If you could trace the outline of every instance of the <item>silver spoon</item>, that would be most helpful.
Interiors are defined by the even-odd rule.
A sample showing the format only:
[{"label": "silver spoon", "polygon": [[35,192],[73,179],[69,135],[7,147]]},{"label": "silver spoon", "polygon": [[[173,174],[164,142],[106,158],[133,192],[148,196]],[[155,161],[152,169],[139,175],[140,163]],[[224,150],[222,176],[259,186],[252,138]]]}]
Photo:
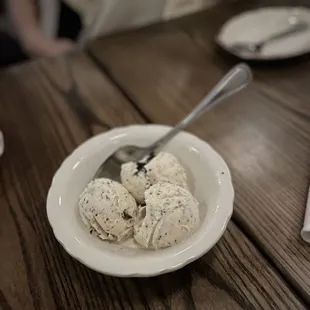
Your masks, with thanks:
[{"label": "silver spoon", "polygon": [[233,44],[231,47],[232,50],[238,53],[246,53],[257,54],[261,52],[264,47],[268,44],[292,35],[306,30],[310,26],[304,21],[297,21],[296,23],[291,26],[291,27],[280,32],[272,35],[258,42],[254,43],[242,42]]},{"label": "silver spoon", "polygon": [[252,74],[250,68],[244,64],[239,64],[229,71],[197,106],[181,121],[165,135],[147,147],[140,147],[129,145],[120,148],[109,157],[106,161],[101,164],[94,177],[95,178],[104,177],[119,181],[120,177],[121,165],[126,162],[133,161],[137,162],[143,158],[147,157],[145,161],[149,160],[156,154],[177,134],[202,114],[209,110],[215,105],[224,99],[241,90],[251,82],[252,78]]}]

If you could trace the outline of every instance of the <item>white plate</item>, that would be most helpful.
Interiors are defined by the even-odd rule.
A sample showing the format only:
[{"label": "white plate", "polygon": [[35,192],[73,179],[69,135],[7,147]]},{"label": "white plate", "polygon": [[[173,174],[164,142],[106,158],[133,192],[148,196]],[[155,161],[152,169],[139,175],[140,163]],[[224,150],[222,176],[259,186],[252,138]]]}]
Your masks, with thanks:
[{"label": "white plate", "polygon": [[55,236],[69,254],[88,267],[105,274],[124,277],[142,277],[153,276],[176,270],[197,259],[210,250],[222,235],[232,214],[234,193],[231,181],[230,173],[224,161],[207,143],[188,133],[182,132],[170,142],[166,149],[176,155],[185,167],[189,176],[189,185],[194,195],[201,204],[201,224],[198,230],[186,240],[169,248],[156,251],[141,249],[130,240],[122,244],[118,244],[101,241],[94,236],[85,228],[77,213],[77,202],[80,194],[92,177],[103,160],[121,146],[131,144],[144,146],[166,133],[169,127],[157,125],[139,125],[133,126],[118,128],[94,137],[77,148],[63,163],[54,176],[47,198],[47,215]]},{"label": "white plate", "polygon": [[[243,59],[254,60],[273,60],[284,59],[299,56],[309,52],[310,50],[310,10],[306,8],[278,7],[269,7],[246,12],[234,17],[225,23],[221,29],[215,41],[227,51]],[[231,48],[233,44],[246,42],[255,43],[260,41],[274,34],[281,32],[290,27],[290,22],[296,21],[296,18],[309,23],[309,29],[296,34],[289,36],[265,45],[261,52],[257,54],[238,54]]]}]

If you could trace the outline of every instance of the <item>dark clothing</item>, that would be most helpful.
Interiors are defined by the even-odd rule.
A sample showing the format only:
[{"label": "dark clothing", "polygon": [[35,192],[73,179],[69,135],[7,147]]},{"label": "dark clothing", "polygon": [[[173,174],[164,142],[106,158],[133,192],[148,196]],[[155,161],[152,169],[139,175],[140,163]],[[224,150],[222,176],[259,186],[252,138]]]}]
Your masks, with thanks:
[{"label": "dark clothing", "polygon": [[28,57],[23,51],[19,43],[13,38],[9,35],[3,32],[0,32],[0,68],[8,66],[12,64],[24,61],[28,59]]},{"label": "dark clothing", "polygon": [[[7,34],[3,32],[0,32],[0,67],[4,67],[16,63],[24,61],[28,59],[28,57],[20,45],[16,40],[16,39]],[[61,2],[61,9],[60,13],[59,22],[58,37],[67,38],[74,40],[76,40],[80,31],[82,27],[81,20],[78,14],[66,5],[65,3]]]},{"label": "dark clothing", "polygon": [[59,22],[58,37],[65,38],[69,38],[75,41],[77,38],[81,30],[82,26],[81,20],[78,14],[69,7],[64,3],[62,1],[61,8],[60,18]]}]

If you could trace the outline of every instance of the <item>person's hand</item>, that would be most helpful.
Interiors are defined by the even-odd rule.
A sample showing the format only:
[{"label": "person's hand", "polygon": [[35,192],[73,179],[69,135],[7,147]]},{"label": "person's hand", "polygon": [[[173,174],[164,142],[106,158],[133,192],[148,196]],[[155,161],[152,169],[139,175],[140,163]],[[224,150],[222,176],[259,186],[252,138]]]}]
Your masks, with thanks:
[{"label": "person's hand", "polygon": [[37,1],[29,0],[7,0],[8,10],[17,34],[19,40],[24,50],[29,56],[38,57],[44,57],[53,56],[70,51],[74,48],[74,43],[67,39],[57,39],[46,37],[42,31],[38,18],[37,6],[35,5]]},{"label": "person's hand", "polygon": [[48,52],[46,48],[45,48],[40,51],[43,53],[43,56],[57,56],[58,54],[62,54],[70,51],[74,49],[75,45],[75,44],[72,40],[60,38],[56,39],[50,39],[47,48],[48,46]]},{"label": "person's hand", "polygon": [[24,49],[30,56],[35,57],[50,57],[65,53],[70,51],[74,49],[75,43],[69,39],[55,38],[50,38],[46,37],[42,34],[31,35],[31,33],[28,37],[23,40],[22,44]]}]

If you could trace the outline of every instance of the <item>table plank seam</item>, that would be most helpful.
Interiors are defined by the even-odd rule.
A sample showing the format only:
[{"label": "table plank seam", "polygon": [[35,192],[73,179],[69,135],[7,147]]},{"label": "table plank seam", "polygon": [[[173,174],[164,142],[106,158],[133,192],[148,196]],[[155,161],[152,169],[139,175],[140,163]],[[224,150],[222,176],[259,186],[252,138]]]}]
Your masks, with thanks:
[{"label": "table plank seam", "polygon": [[13,210],[12,205],[11,205],[8,200],[8,209],[14,222],[19,241],[22,254],[22,258],[25,265],[26,272],[28,285],[33,304],[34,309],[38,310],[42,309],[42,305],[41,300],[42,299],[41,294],[39,289],[35,282],[35,278],[34,274],[29,253],[26,247],[26,243],[22,233],[19,221],[18,221],[16,212]]},{"label": "table plank seam", "polygon": [[303,114],[299,111],[288,106],[289,105],[284,104],[284,102],[277,98],[276,98],[270,94],[265,91],[261,89],[255,89],[256,92],[261,94],[261,95],[265,96],[273,102],[278,105],[282,108],[294,114],[300,118],[304,121],[309,122],[310,120],[310,116]]},{"label": "table plank seam", "polygon": [[[43,201],[41,205],[39,207],[39,204],[34,204],[33,207],[35,208],[39,208],[40,210],[44,210],[45,200],[46,195],[42,193],[41,192]],[[38,227],[34,227],[37,229],[34,229],[33,224],[34,223],[32,222],[37,223],[37,219],[36,218],[33,222],[27,215],[26,219],[28,219],[33,230],[33,231],[38,232]],[[47,276],[48,278],[51,282],[51,289],[53,290],[52,284],[56,281],[51,281],[51,276],[49,272],[47,272]],[[46,261],[47,256],[43,254],[44,257],[43,262],[45,266],[48,266],[48,263]],[[20,200],[18,196],[17,198],[20,203],[22,210],[22,212],[27,214],[24,209],[25,208],[22,208],[23,205]],[[61,305],[58,303],[58,299],[54,299],[56,305]],[[55,167],[59,166],[59,162],[55,162]],[[57,245],[57,249],[59,247],[53,237],[53,242]],[[53,162],[54,158],[55,157],[51,156],[50,158]],[[35,183],[40,184],[39,178]],[[31,193],[31,191],[29,187],[27,191],[27,192]],[[23,152],[26,159],[27,155],[26,157],[26,151]],[[72,281],[71,284],[67,286],[72,288]],[[46,268],[46,270],[50,271],[50,268]],[[69,303],[70,303],[69,298],[67,298],[68,302]],[[9,198],[8,198],[6,194],[7,202]],[[42,247],[41,241],[40,243],[40,247]],[[43,251],[41,252],[45,253],[48,251]],[[68,151],[64,149],[65,153],[66,152]],[[14,184],[13,180],[11,184]],[[74,307],[77,307],[76,303]],[[46,237],[44,240],[47,241]],[[51,293],[55,293],[55,291]],[[34,197],[30,198],[33,199],[33,198]],[[40,234],[43,235],[43,233]]]},{"label": "table plank seam", "polygon": [[147,115],[136,103],[131,97],[117,81],[110,72],[108,68],[101,63],[91,51],[90,49],[86,49],[86,54],[91,61],[99,70],[104,76],[110,80],[110,81],[119,91],[135,109],[147,123],[152,123],[151,119],[147,116]]},{"label": "table plank seam", "polygon": [[[47,267],[50,265],[50,258],[45,253],[48,251],[43,250],[43,263],[47,270],[46,274],[48,279],[50,283],[51,292],[53,297],[58,296],[54,285],[55,279],[50,272],[50,268]],[[33,223],[38,223],[38,218],[36,217],[32,219],[29,217],[24,207],[20,197],[17,194],[17,199],[20,205],[21,211],[27,220],[32,230],[36,233],[41,232],[39,233],[42,237],[44,233],[40,231],[40,225],[36,225]],[[7,192],[5,192],[5,196],[8,206],[9,211],[14,222],[17,230],[18,236],[22,236],[20,225],[18,223],[17,219],[17,215],[11,206],[10,200],[9,196]],[[45,202],[44,195],[40,198],[42,198],[43,202],[33,203],[33,209],[37,209],[44,210]],[[35,305],[39,302],[37,299],[41,299],[39,294],[34,294],[32,293],[31,296],[36,309],[42,309],[42,306],[38,307]],[[41,239],[40,237],[39,242],[39,246],[42,250],[45,248],[44,244],[41,240],[45,240],[45,244],[48,240],[48,238]],[[28,282],[29,282],[29,273],[28,269],[28,265],[31,266],[30,262],[27,264],[25,263],[26,270]],[[56,307],[62,306],[57,298],[52,298],[55,303]],[[36,285],[29,283],[30,290],[32,292],[33,288],[39,288]],[[27,241],[23,239],[21,242],[21,248],[23,252],[23,244],[27,244]],[[59,245],[53,237],[52,243],[56,244],[58,252]],[[10,172],[9,176],[13,181],[13,176]],[[68,303],[70,303],[69,299],[67,296]],[[42,231],[50,231],[46,229]],[[31,192],[31,191],[28,187],[28,191]],[[25,258],[24,254],[23,256],[24,260]]]},{"label": "table plank seam", "polygon": [[310,302],[300,289],[298,289],[298,285],[291,279],[277,266],[276,262],[272,259],[259,240],[255,236],[250,229],[246,227],[241,218],[233,217],[233,219],[232,219],[235,224],[242,232],[245,236],[254,246],[260,253],[264,259],[268,262],[273,270],[278,274],[280,278],[282,278],[285,283],[290,287],[292,292],[295,296],[298,299],[304,304],[310,307]]},{"label": "table plank seam", "polygon": [[2,290],[0,288],[0,306],[4,308],[1,309],[6,310],[13,310],[12,308],[5,297],[5,295],[4,295]]},{"label": "table plank seam", "polygon": [[97,115],[93,114],[92,112],[85,103],[83,99],[79,93],[78,88],[73,75],[71,66],[67,58],[66,58],[64,62],[66,66],[66,69],[70,79],[71,83],[71,87],[66,91],[62,90],[57,84],[48,74],[44,74],[50,83],[55,89],[59,94],[63,96],[65,102],[70,104],[70,106],[78,118],[81,122],[88,135],[91,136],[93,135],[91,128],[88,125],[88,123],[100,125],[107,130],[111,129],[109,125],[103,122],[99,119]]},{"label": "table plank seam", "polygon": [[[278,271],[269,260],[266,256],[264,256],[262,252],[256,246],[248,235],[244,233],[244,232],[241,227],[237,224],[235,220],[233,221],[236,226],[243,234],[249,241],[259,252],[262,257],[270,266],[275,272],[279,274],[280,279],[283,279],[278,272]],[[270,296],[268,290],[267,290],[264,287],[260,288],[263,292],[263,294],[267,295],[271,300],[272,298],[272,296]],[[253,283],[254,283],[256,279],[254,278],[252,274],[248,273],[250,278],[252,278]],[[237,244],[240,242],[234,237],[236,236],[232,236],[232,238],[235,242]],[[277,295],[280,300],[283,297],[277,292],[275,292]],[[295,297],[301,301],[302,302],[304,301],[296,295],[294,291],[294,293]],[[255,267],[250,260],[249,262],[254,269]],[[269,281],[269,279],[266,279],[266,281],[272,285]],[[232,256],[236,255],[235,254],[234,255],[232,250]],[[242,248],[241,246],[241,250],[242,252]],[[239,267],[242,268],[242,266]],[[285,281],[284,281],[285,283],[287,282]],[[287,305],[288,307],[290,306],[288,305]]]}]

